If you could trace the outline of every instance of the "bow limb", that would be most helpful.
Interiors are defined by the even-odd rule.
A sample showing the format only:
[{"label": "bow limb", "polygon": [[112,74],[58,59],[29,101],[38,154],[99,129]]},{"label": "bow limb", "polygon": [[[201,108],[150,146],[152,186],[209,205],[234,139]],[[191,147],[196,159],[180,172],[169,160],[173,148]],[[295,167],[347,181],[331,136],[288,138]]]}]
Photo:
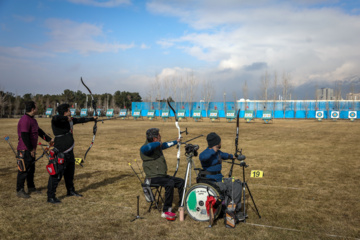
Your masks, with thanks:
[{"label": "bow limb", "polygon": [[239,152],[241,155],[241,150],[239,150],[238,146],[239,130],[239,120],[240,108],[237,113],[237,124],[235,140],[235,152],[233,160],[232,158],[232,163],[229,173],[229,178],[232,177],[233,168],[235,161],[239,155]]},{"label": "bow limb", "polygon": [[[168,99],[167,102],[169,106],[173,112],[175,117],[175,125],[178,130],[178,139],[181,139],[181,133],[179,124],[178,119],[176,115],[176,113],[174,109],[171,105]],[[177,164],[176,169],[173,176],[175,177],[177,173],[179,167],[180,159],[180,151],[181,141],[182,140],[178,141],[177,146],[178,150],[177,155]]]},{"label": "bow limb", "polygon": [[[93,145],[95,140],[97,129],[97,119],[95,119],[95,122],[93,128],[93,136],[92,141],[84,156],[84,159],[82,160],[85,160],[88,152],[89,152]],[[96,109],[96,102],[93,95],[91,91],[88,87],[84,82],[81,76],[81,81],[82,83],[89,92],[91,96],[92,100],[92,108],[93,108],[95,112],[95,116],[97,117],[98,115]]]}]

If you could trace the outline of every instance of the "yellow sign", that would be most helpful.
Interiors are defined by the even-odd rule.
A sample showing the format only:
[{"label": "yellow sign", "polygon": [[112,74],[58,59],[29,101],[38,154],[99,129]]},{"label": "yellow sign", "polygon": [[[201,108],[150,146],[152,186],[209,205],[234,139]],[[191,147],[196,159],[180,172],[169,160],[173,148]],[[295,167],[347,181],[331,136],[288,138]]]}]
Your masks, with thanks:
[{"label": "yellow sign", "polygon": [[263,178],[264,174],[263,171],[257,170],[252,170],[251,172],[251,176],[249,177],[256,178]]},{"label": "yellow sign", "polygon": [[79,165],[82,163],[83,163],[83,159],[81,158],[75,158],[75,162],[78,166]]}]

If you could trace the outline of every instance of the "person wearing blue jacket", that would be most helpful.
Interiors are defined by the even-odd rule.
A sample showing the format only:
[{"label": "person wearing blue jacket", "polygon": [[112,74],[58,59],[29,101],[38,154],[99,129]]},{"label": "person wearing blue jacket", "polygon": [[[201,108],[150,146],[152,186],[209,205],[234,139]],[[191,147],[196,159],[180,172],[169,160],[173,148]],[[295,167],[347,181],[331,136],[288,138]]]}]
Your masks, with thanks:
[{"label": "person wearing blue jacket", "polygon": [[167,164],[164,155],[162,151],[176,145],[180,139],[173,141],[163,143],[161,140],[161,136],[158,128],[151,128],[146,131],[146,140],[144,144],[140,149],[140,156],[143,161],[143,167],[146,177],[147,181],[165,187],[165,201],[163,207],[163,211],[161,217],[165,218],[166,216],[165,212],[172,212],[172,204],[173,200],[174,188],[178,188],[179,200],[179,206],[181,201],[183,192],[184,184],[184,180],[181,178],[170,176],[167,173]]},{"label": "person wearing blue jacket", "polygon": [[239,221],[243,220],[244,218],[240,211],[241,206],[242,184],[240,180],[238,179],[233,182],[231,178],[225,178],[221,172],[222,168],[222,160],[234,159],[234,155],[220,151],[221,147],[221,137],[214,132],[210,132],[207,136],[208,147],[199,155],[199,159],[201,163],[203,170],[200,172],[205,175],[209,180],[214,182],[226,196],[228,200],[227,202],[233,201],[236,205],[236,209],[237,215]]},{"label": "person wearing blue jacket", "polygon": [[235,157],[231,154],[220,151],[221,147],[221,137],[214,132],[211,132],[211,133],[207,135],[208,147],[199,155],[199,159],[201,162],[202,167],[206,172],[206,178],[208,178],[212,179],[217,182],[222,182],[223,177],[224,177],[221,172],[222,168],[222,160],[232,159]]}]

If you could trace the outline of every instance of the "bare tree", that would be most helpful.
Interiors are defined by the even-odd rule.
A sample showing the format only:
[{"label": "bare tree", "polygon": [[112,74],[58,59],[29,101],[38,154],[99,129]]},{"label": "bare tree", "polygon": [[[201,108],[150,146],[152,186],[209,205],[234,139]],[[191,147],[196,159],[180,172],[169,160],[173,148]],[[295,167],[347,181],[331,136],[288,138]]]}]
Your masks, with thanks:
[{"label": "bare tree", "polygon": [[[100,107],[101,109],[102,105],[102,100],[101,96],[99,96],[97,101],[97,105],[96,108]],[[108,103],[108,96],[106,93],[106,103],[105,103],[107,107]],[[96,111],[96,109],[93,110]]]},{"label": "bare tree", "polygon": [[0,109],[1,117],[5,115],[5,109],[8,104],[7,98],[7,94],[1,89],[0,90]]},{"label": "bare tree", "polygon": [[335,91],[336,105],[337,111],[340,111],[340,105],[341,95],[342,85],[342,81],[336,81],[335,84]]},{"label": "bare tree", "polygon": [[18,115],[19,113],[20,105],[21,101],[21,97],[20,96],[16,96],[15,100],[14,111],[14,115]]},{"label": "bare tree", "polygon": [[177,100],[177,94],[178,82],[176,77],[174,75],[171,80],[171,86],[172,96],[171,96],[174,101],[176,102]]},{"label": "bare tree", "polygon": [[355,93],[355,86],[354,82],[351,82],[350,89],[351,98],[352,102],[351,110],[354,111],[355,109],[355,98],[356,100]]},{"label": "bare tree", "polygon": [[247,105],[248,93],[248,87],[246,79],[243,85],[242,90],[245,101],[245,110],[247,109]]},{"label": "bare tree", "polygon": [[213,85],[211,81],[208,81],[204,80],[202,84],[203,84],[202,93],[203,98],[205,103],[206,114],[206,118],[208,115],[208,111],[210,103],[211,102],[214,95],[215,91],[213,87]]},{"label": "bare tree", "polygon": [[183,77],[179,77],[178,85],[180,92],[180,100],[181,108],[183,108],[183,103],[185,99],[186,95],[187,85],[187,81],[184,81]]},{"label": "bare tree", "polygon": [[264,110],[268,109],[267,108],[268,94],[268,90],[270,81],[268,72],[266,71],[264,75],[261,78],[261,85],[262,95],[262,99],[263,99],[265,104],[264,105]]},{"label": "bare tree", "polygon": [[193,103],[197,87],[198,84],[194,76],[194,74],[192,71],[187,77],[186,85],[187,85],[186,97],[188,104],[189,111],[189,115],[191,115],[192,107],[193,107]]},{"label": "bare tree", "polygon": [[318,110],[318,102],[320,98],[320,89],[318,89],[318,85],[316,85],[315,88],[316,89],[315,96],[315,111]]},{"label": "bare tree", "polygon": [[278,86],[278,76],[276,71],[274,72],[273,85],[273,111],[275,115],[276,105],[276,101],[278,97],[278,90],[277,92]]},{"label": "bare tree", "polygon": [[156,87],[154,93],[156,94],[155,98],[155,102],[156,101],[158,105],[158,109],[159,115],[160,117],[160,109],[161,111],[160,107],[161,95],[161,90],[162,86],[161,81],[158,75],[156,75],[155,78],[155,85]]},{"label": "bare tree", "polygon": [[284,73],[283,74],[282,81],[282,85],[283,103],[283,116],[285,119],[285,115],[287,106],[287,100],[291,100],[291,87],[290,78],[290,74]]},{"label": "bare tree", "polygon": [[233,91],[232,94],[234,101],[234,109],[236,113],[237,111],[237,96],[236,91]]}]

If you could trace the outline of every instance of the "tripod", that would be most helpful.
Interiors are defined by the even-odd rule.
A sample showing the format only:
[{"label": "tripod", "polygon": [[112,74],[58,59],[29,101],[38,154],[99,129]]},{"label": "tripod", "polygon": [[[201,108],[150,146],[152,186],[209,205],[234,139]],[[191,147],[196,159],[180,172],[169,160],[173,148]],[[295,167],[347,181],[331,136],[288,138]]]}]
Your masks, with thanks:
[{"label": "tripod", "polygon": [[250,190],[245,178],[245,168],[249,167],[248,166],[245,161],[244,161],[246,157],[243,155],[241,155],[236,159],[241,160],[240,163],[236,163],[233,161],[230,163],[232,164],[229,175],[230,178],[232,174],[232,170],[234,165],[239,165],[241,168],[242,166],[243,174],[242,188],[243,202],[243,210],[244,222],[246,222],[246,188],[248,191],[250,196],[256,210],[256,212],[259,218],[261,218],[261,216],[256,205],[253,197]]},{"label": "tripod", "polygon": [[132,222],[138,219],[145,219],[142,217],[140,217],[139,212],[139,196],[137,196],[137,216],[132,220],[130,221]]}]

